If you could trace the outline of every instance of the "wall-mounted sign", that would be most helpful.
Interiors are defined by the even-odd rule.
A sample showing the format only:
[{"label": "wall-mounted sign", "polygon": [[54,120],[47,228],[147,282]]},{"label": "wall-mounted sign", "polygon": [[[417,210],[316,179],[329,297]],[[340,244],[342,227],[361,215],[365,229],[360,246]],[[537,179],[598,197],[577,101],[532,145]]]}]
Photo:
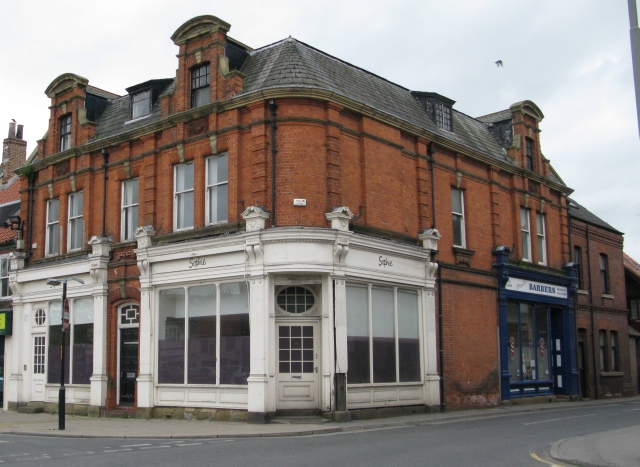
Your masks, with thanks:
[{"label": "wall-mounted sign", "polygon": [[199,258],[191,258],[188,260],[189,264],[189,269],[196,269],[200,266],[206,266],[206,260],[205,258],[201,258],[197,257]]},{"label": "wall-mounted sign", "polygon": [[0,312],[0,336],[8,336],[12,335],[13,311],[7,311],[5,312]]},{"label": "wall-mounted sign", "polygon": [[566,287],[559,286],[520,279],[510,277],[506,284],[505,289],[517,292],[527,293],[565,299],[568,297],[568,291]]},{"label": "wall-mounted sign", "polygon": [[393,267],[393,261],[388,259],[388,257],[379,256],[378,261],[379,262],[378,266],[386,268],[387,267]]},{"label": "wall-mounted sign", "polygon": [[293,202],[294,206],[306,206],[306,199],[294,199]]}]

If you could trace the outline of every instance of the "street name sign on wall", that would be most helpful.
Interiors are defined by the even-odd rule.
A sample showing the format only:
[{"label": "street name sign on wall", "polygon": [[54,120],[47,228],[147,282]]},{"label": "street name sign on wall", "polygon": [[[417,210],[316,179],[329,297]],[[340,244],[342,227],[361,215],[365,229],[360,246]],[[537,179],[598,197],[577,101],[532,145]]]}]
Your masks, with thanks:
[{"label": "street name sign on wall", "polygon": [[504,289],[517,292],[533,294],[565,299],[568,297],[568,291],[566,287],[542,283],[509,277],[507,283]]},{"label": "street name sign on wall", "polygon": [[13,311],[6,311],[4,312],[0,312],[0,336],[8,336],[12,335]]}]

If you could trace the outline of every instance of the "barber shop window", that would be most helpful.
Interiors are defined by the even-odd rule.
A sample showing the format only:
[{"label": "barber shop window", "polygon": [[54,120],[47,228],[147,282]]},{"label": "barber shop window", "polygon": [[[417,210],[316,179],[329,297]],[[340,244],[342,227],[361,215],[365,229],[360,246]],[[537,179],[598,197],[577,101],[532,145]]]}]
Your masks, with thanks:
[{"label": "barber shop window", "polygon": [[191,74],[191,107],[194,108],[208,104],[210,101],[210,95],[209,97],[210,89],[209,64],[206,64],[192,69]]},{"label": "barber shop window", "polygon": [[[65,383],[76,384],[90,384],[90,378],[93,373],[93,298],[83,298],[70,300],[70,311],[66,328],[64,349],[65,367]],[[62,325],[62,318],[61,301],[49,303],[49,327],[47,373],[48,383],[60,383],[60,356]]]},{"label": "barber shop window", "polygon": [[549,312],[547,306],[528,303],[508,302],[507,307],[507,342],[503,345],[507,345],[508,365],[512,383],[541,380],[551,380],[550,368],[549,327]]},{"label": "barber shop window", "polygon": [[[159,294],[158,369],[158,384],[199,384],[246,385],[250,367],[250,343],[248,297],[246,282],[232,282],[162,290]],[[216,370],[216,364],[219,360],[219,371]]]},{"label": "barber shop window", "polygon": [[347,308],[347,341],[349,366],[347,380],[349,384],[365,384],[411,382],[421,382],[420,369],[420,331],[419,296],[418,291],[393,287],[383,287],[371,285],[347,284],[346,290]]}]

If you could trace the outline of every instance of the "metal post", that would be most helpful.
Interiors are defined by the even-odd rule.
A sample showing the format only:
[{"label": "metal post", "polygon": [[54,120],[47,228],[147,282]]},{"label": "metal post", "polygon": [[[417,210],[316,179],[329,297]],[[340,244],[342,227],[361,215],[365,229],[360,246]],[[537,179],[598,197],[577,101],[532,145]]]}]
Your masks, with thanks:
[{"label": "metal post", "polygon": [[629,17],[630,25],[630,35],[632,58],[632,64],[634,76],[634,81],[636,100],[636,104],[638,124],[639,134],[640,136],[640,29],[638,26],[638,15],[637,11],[636,0],[628,0]]},{"label": "metal post", "polygon": [[65,404],[66,400],[65,387],[65,340],[66,336],[65,323],[65,307],[67,287],[67,279],[62,279],[62,293],[61,316],[61,334],[62,338],[61,347],[61,365],[60,378],[59,401],[59,405],[58,409],[59,413],[59,430],[65,430]]}]

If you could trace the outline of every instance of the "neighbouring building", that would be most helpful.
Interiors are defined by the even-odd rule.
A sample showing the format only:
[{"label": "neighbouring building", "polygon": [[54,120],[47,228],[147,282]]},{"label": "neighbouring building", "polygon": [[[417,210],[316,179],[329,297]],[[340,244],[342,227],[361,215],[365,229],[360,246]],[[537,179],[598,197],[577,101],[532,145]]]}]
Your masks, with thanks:
[{"label": "neighbouring building", "polygon": [[23,138],[23,125],[16,125],[16,122],[10,122],[8,135],[3,142],[2,162],[0,166],[0,400],[2,400],[4,381],[4,343],[6,335],[11,335],[13,319],[12,294],[9,278],[9,269],[10,263],[9,254],[23,247],[22,233],[24,224],[20,216],[20,181],[14,170],[24,165],[26,161],[26,142]]},{"label": "neighbouring building", "polygon": [[578,266],[578,289],[576,293],[576,346],[581,396],[588,398],[618,397],[635,394],[630,364],[629,331],[629,323],[623,259],[623,234],[593,214],[574,200],[569,201],[570,237],[573,260]]},{"label": "neighbouring building", "polygon": [[453,100],[433,92],[414,92],[290,38],[255,50],[228,36],[230,25],[213,16],[199,16],[181,25],[171,38],[179,48],[176,78],[150,80],[132,86],[121,96],[93,87],[87,79],[68,72],[53,80],[45,92],[51,100],[49,131],[38,143],[37,161],[21,170],[23,211],[33,218],[25,250],[13,256],[10,278],[14,292],[13,335],[7,339],[5,409],[35,403],[55,411],[59,385],[62,312],[60,287],[47,286],[47,279],[76,276],[68,282],[69,331],[65,349],[68,402],[75,412],[96,415],[129,407],[143,417],[210,416],[263,422],[279,411],[304,410],[359,416],[493,405],[525,397],[575,396],[578,392],[573,301],[577,278],[571,262],[567,197],[571,192],[540,151],[541,110],[531,101],[519,102],[502,111],[475,119],[455,110]]},{"label": "neighbouring building", "polygon": [[624,254],[624,266],[627,304],[629,311],[629,329],[630,351],[630,366],[632,374],[632,381],[634,390],[636,395],[640,392],[640,264],[626,254]]}]

